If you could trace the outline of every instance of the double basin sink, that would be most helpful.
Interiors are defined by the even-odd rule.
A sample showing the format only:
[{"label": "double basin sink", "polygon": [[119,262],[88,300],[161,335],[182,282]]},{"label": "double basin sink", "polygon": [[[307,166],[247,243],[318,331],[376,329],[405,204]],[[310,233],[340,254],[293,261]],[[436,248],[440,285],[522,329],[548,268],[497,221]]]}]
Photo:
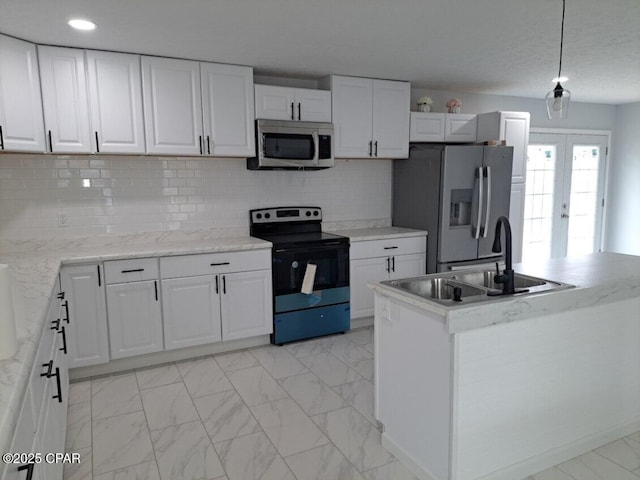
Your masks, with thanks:
[{"label": "double basin sink", "polygon": [[[525,295],[565,289],[573,287],[572,285],[517,273],[514,274],[515,294],[507,295],[499,295],[502,291],[502,285],[494,283],[495,270],[480,270],[478,271],[466,271],[443,273],[420,277],[398,280],[384,281],[380,283],[445,305],[453,305],[474,302],[483,302],[516,295]],[[454,298],[456,293],[460,293],[460,300]]]}]

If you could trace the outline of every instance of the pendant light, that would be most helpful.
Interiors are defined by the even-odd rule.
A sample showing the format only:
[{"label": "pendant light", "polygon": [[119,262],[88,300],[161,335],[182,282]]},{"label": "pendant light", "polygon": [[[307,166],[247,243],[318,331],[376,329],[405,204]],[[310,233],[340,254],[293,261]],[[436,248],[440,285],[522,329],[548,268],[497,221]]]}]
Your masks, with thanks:
[{"label": "pendant light", "polygon": [[561,34],[560,51],[559,72],[556,86],[545,96],[548,116],[549,119],[562,119],[567,118],[570,98],[571,96],[570,91],[562,87],[560,83],[561,75],[562,61],[565,13],[565,4],[566,0],[563,0],[562,19]]}]

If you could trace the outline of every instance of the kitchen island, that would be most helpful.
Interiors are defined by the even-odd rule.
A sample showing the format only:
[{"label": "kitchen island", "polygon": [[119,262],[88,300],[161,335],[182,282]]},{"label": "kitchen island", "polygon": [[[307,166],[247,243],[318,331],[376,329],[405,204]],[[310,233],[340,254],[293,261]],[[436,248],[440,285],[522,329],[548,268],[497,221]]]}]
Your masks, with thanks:
[{"label": "kitchen island", "polygon": [[515,266],[517,272],[575,285],[575,288],[539,294],[499,297],[492,301],[443,304],[379,283],[369,285],[375,290],[376,417],[384,425],[383,444],[420,478],[441,480],[520,479],[640,429],[640,257],[606,253]]}]

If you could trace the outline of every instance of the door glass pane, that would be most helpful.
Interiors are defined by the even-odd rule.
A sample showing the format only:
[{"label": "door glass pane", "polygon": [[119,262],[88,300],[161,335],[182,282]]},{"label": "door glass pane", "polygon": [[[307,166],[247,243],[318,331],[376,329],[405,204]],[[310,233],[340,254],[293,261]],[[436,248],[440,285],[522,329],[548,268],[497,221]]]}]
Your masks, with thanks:
[{"label": "door glass pane", "polygon": [[533,261],[547,259],[551,257],[552,224],[555,174],[557,154],[555,145],[530,145],[528,149],[524,220],[523,245],[523,261]]},{"label": "door glass pane", "polygon": [[594,252],[594,241],[598,196],[598,184],[600,149],[598,145],[574,145],[572,155],[572,171],[570,197],[570,210],[567,251],[568,256],[585,254]]}]

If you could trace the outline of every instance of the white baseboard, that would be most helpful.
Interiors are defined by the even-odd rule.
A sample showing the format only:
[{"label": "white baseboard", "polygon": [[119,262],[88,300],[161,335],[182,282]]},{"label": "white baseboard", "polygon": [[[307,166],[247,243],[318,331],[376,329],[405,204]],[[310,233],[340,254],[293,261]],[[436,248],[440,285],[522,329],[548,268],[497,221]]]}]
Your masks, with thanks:
[{"label": "white baseboard", "polygon": [[[504,468],[500,470],[478,478],[477,480],[519,480],[535,474],[568,460],[631,434],[640,430],[640,417],[630,422],[580,439],[562,447],[553,449]],[[422,480],[448,480],[446,479],[438,479],[430,474],[428,470],[419,465],[412,456],[396,445],[387,435],[383,433],[381,439],[382,446],[395,456],[398,460],[418,478]]]},{"label": "white baseboard", "polygon": [[355,329],[360,328],[372,326],[374,325],[374,318],[373,316],[369,316],[367,317],[358,318],[354,319],[351,319],[351,329]]},{"label": "white baseboard", "polygon": [[640,416],[632,421],[580,439],[564,446],[543,453],[522,461],[500,470],[479,478],[477,480],[507,480],[522,479],[547,469],[568,460],[602,446],[640,430]]},{"label": "white baseboard", "polygon": [[413,457],[398,446],[384,433],[381,434],[381,442],[382,446],[395,456],[404,466],[420,480],[447,480],[445,479],[438,479],[430,474],[427,470],[418,464]]},{"label": "white baseboard", "polygon": [[138,368],[142,368],[177,361],[186,360],[202,356],[221,353],[270,344],[270,339],[269,335],[264,335],[245,339],[235,340],[205,345],[165,351],[127,358],[113,360],[104,364],[74,368],[69,370],[69,376],[71,380],[85,379],[91,377],[120,373]]}]

